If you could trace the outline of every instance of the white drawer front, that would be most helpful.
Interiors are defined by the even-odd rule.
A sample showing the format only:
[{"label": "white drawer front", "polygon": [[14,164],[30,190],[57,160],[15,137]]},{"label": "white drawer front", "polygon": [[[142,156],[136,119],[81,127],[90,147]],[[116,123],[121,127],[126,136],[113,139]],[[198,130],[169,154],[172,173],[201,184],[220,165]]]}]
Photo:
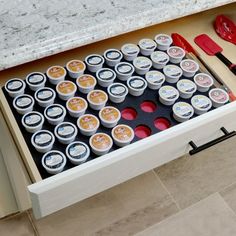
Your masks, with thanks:
[{"label": "white drawer front", "polygon": [[224,126],[229,131],[236,130],[236,101],[215,110],[173,127],[169,129],[154,135],[101,157],[89,162],[29,186],[28,188],[31,196],[33,210],[36,218],[40,218],[73,204],[127,180],[150,170],[164,164],[185,154],[190,150],[189,141],[193,140],[198,145],[202,144],[222,135],[220,128]]}]

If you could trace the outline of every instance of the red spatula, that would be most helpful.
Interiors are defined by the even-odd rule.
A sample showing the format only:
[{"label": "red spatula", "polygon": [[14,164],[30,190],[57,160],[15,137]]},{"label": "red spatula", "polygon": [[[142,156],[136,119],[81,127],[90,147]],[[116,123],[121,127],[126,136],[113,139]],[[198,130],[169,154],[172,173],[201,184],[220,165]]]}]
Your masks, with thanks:
[{"label": "red spatula", "polygon": [[221,60],[236,76],[236,64],[234,64],[229,60],[221,53],[223,50],[220,46],[213,41],[209,36],[205,34],[200,34],[202,35],[196,36],[194,40],[197,45],[209,55],[212,56],[217,56],[217,58]]}]

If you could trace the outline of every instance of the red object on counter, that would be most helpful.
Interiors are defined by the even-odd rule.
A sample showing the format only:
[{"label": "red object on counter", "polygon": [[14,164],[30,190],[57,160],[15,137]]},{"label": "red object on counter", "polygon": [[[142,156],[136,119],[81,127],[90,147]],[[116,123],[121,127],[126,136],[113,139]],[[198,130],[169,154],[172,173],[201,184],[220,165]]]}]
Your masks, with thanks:
[{"label": "red object on counter", "polygon": [[217,33],[221,38],[234,44],[236,44],[236,25],[234,22],[224,15],[218,15],[215,20],[214,25],[215,30]]}]

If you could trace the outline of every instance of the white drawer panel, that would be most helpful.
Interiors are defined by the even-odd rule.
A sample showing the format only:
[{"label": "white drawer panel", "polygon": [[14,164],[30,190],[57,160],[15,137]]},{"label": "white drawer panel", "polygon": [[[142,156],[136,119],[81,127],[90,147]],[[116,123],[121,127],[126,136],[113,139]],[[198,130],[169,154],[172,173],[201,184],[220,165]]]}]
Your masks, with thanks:
[{"label": "white drawer panel", "polygon": [[139,141],[133,144],[115,151],[84,164],[71,169],[29,186],[28,187],[31,197],[33,210],[36,218],[40,218],[80,201],[93,195],[125,181],[179,157],[186,153],[190,150],[189,141],[193,140],[198,145],[202,144],[222,135],[220,128],[224,126],[229,131],[236,130],[236,101],[222,107],[183,123]]}]

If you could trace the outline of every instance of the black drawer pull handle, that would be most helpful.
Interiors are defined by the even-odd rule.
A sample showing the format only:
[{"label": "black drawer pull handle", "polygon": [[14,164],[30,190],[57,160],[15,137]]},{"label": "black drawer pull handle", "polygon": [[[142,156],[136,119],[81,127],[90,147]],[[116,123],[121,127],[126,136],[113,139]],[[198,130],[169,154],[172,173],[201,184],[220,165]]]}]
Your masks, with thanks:
[{"label": "black drawer pull handle", "polygon": [[192,141],[189,142],[189,144],[192,148],[193,149],[189,151],[190,156],[191,155],[193,155],[210,147],[219,143],[232,137],[236,135],[236,131],[229,132],[223,127],[221,127],[221,131],[225,134],[224,135],[209,142],[200,146],[198,146]]}]

